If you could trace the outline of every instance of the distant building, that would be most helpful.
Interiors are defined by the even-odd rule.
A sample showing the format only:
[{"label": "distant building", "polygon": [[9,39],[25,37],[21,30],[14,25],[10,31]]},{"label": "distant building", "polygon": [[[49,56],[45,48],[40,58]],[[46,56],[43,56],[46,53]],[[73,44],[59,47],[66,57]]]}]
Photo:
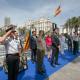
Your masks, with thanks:
[{"label": "distant building", "polygon": [[11,22],[10,17],[5,17],[4,22],[4,26],[5,28],[11,24]]},{"label": "distant building", "polygon": [[52,23],[49,19],[41,18],[39,19],[34,21],[30,20],[27,22],[26,22],[24,26],[28,29],[32,29],[35,30],[36,29],[38,35],[39,31],[39,30],[43,30],[45,33],[51,30],[52,28]]}]

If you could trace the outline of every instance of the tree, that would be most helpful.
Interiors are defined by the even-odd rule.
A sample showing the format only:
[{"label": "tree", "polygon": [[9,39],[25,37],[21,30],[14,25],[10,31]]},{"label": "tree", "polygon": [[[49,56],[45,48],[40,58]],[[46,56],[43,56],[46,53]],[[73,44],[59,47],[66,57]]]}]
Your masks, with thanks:
[{"label": "tree", "polygon": [[26,27],[22,27],[24,28],[18,28],[19,34],[25,36],[27,30]]},{"label": "tree", "polygon": [[78,32],[78,28],[80,25],[80,16],[78,17],[72,17],[72,18],[67,20],[65,24],[66,28],[70,27],[68,28],[70,29],[74,28],[76,32],[77,30]]},{"label": "tree", "polygon": [[5,32],[4,30],[0,28],[0,36],[3,36]]}]

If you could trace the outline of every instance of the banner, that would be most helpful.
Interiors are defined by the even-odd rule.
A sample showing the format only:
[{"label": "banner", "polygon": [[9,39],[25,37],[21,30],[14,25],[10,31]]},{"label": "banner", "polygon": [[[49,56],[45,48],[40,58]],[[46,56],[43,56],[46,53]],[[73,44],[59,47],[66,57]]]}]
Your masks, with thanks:
[{"label": "banner", "polygon": [[27,32],[26,36],[23,47],[23,51],[27,51],[28,50],[30,46],[29,47],[30,39],[30,32]]},{"label": "banner", "polygon": [[61,13],[61,7],[59,5],[58,7],[55,11],[55,16],[54,14],[55,17]]}]

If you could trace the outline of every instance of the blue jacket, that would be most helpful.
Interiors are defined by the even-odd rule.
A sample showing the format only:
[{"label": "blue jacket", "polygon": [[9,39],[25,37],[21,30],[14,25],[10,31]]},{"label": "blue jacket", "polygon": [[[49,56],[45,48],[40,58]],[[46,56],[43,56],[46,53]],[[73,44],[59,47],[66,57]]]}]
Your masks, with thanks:
[{"label": "blue jacket", "polygon": [[30,48],[33,49],[37,49],[36,37],[35,39],[32,35],[30,38]]}]

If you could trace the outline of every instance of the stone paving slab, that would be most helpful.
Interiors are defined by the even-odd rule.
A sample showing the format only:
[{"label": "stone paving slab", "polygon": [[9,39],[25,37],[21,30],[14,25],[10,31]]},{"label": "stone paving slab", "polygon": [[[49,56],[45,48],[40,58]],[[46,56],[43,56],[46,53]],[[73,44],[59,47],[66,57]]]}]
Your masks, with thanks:
[{"label": "stone paving slab", "polygon": [[55,73],[50,76],[47,80],[80,80],[80,56],[73,61],[62,68]]}]

